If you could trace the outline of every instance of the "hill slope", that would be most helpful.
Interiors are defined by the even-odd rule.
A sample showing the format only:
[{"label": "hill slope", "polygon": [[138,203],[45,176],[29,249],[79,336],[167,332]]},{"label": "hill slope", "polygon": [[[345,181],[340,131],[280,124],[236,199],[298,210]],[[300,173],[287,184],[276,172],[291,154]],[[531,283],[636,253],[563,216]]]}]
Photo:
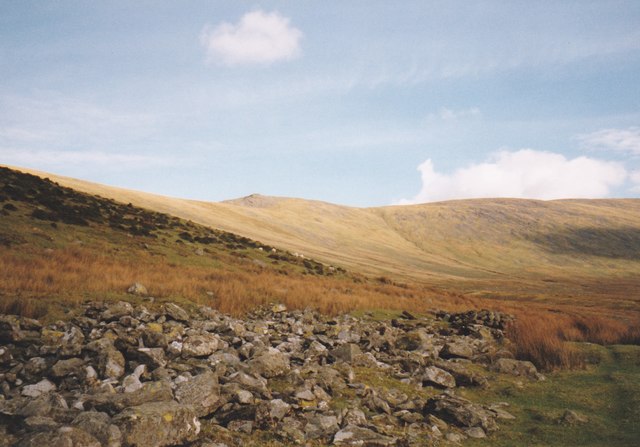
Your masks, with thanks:
[{"label": "hill slope", "polygon": [[640,199],[542,201],[510,199],[463,200],[420,205],[372,208],[355,208],[299,199],[254,196],[218,203],[171,198],[127,190],[31,171],[76,189],[181,217],[205,225],[233,232],[334,264],[365,273],[414,280],[483,296],[537,300],[551,300],[555,303],[584,304],[585,298],[616,309],[637,310],[640,297]]}]

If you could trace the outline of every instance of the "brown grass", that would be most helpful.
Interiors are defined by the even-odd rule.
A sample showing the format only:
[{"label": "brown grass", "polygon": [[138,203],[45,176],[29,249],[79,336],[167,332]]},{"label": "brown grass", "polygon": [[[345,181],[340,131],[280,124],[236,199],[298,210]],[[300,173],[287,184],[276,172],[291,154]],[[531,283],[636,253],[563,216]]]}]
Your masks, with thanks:
[{"label": "brown grass", "polygon": [[517,358],[530,360],[544,370],[580,367],[584,361],[568,341],[579,341],[603,344],[624,343],[640,343],[640,326],[638,319],[621,320],[593,314],[593,309],[575,309],[561,311],[538,308],[535,304],[504,303],[439,291],[416,283],[399,285],[392,281],[370,280],[359,277],[326,277],[294,273],[284,274],[255,264],[249,259],[234,259],[232,264],[224,263],[222,267],[171,263],[161,256],[154,256],[145,251],[132,248],[126,253],[119,255],[82,246],[69,245],[63,248],[36,253],[0,247],[0,312],[21,314],[25,316],[50,318],[51,305],[75,306],[86,299],[122,299],[128,286],[137,281],[147,285],[150,294],[157,298],[206,304],[230,314],[239,315],[260,305],[279,301],[291,308],[311,307],[329,315],[359,310],[382,309],[421,312],[437,309],[456,311],[471,309],[491,308],[515,314],[518,319],[508,330],[508,336],[514,342]]}]

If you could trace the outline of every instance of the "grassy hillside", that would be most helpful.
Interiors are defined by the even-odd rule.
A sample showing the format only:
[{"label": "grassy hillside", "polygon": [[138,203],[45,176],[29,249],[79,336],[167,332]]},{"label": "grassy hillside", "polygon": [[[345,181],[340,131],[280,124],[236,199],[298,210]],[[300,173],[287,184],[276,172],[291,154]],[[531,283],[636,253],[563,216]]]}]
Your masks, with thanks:
[{"label": "grassy hillside", "polygon": [[510,199],[490,199],[444,202],[419,205],[361,209],[298,199],[267,197],[257,195],[221,203],[212,203],[170,198],[127,190],[46,174],[59,183],[79,190],[177,216],[208,226],[233,232],[365,274],[390,276],[405,281],[418,281],[443,290],[456,290],[473,296],[572,308],[578,306],[587,311],[595,306],[597,315],[604,307],[610,315],[619,316],[640,310],[640,199],[539,201]]}]

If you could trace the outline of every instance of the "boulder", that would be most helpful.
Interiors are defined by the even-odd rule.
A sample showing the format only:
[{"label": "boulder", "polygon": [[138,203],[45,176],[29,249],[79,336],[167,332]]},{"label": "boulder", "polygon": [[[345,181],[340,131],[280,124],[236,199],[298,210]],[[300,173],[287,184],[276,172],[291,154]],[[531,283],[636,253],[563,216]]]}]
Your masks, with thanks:
[{"label": "boulder", "polygon": [[84,412],[81,412],[73,421],[71,425],[80,429],[96,438],[104,447],[119,447],[121,444],[122,435],[119,428],[111,423],[111,419],[106,413],[91,411]]},{"label": "boulder", "polygon": [[456,340],[451,342],[445,343],[440,353],[440,357],[447,359],[450,358],[460,358],[469,359],[473,357],[474,353],[473,346],[468,342],[460,340]]},{"label": "boulder", "polygon": [[30,397],[37,397],[43,394],[56,390],[56,385],[46,379],[44,379],[39,382],[35,384],[29,385],[24,386],[21,393],[23,396]]},{"label": "boulder", "polygon": [[334,349],[330,352],[331,355],[335,360],[349,363],[353,363],[358,355],[362,354],[360,347],[356,344],[351,343],[347,343],[338,347]]},{"label": "boulder", "polygon": [[268,379],[286,375],[290,369],[289,359],[287,355],[274,348],[269,348],[267,351],[253,358],[249,363],[249,367],[252,372]]},{"label": "boulder", "polygon": [[209,415],[218,408],[220,399],[220,388],[218,382],[218,377],[210,371],[198,375],[185,382],[178,384],[175,390],[175,397],[178,402],[185,405],[191,405],[198,417],[203,417]]},{"label": "boulder", "polygon": [[447,422],[462,428],[480,427],[487,431],[492,431],[496,429],[497,425],[495,421],[496,415],[492,412],[463,398],[443,394],[430,399],[427,402],[424,410],[426,414],[433,414]]},{"label": "boulder", "polygon": [[307,416],[307,423],[305,427],[305,434],[307,439],[327,439],[333,437],[339,430],[338,422],[336,416],[319,414],[314,414]]},{"label": "boulder", "polygon": [[113,418],[113,423],[118,426],[123,436],[124,445],[134,447],[161,447],[185,444],[196,440],[200,430],[200,423],[192,407],[188,405],[182,405],[174,401],[148,403],[128,408]]},{"label": "boulder", "polygon": [[44,446],[51,447],[101,447],[101,443],[94,437],[82,430],[74,427],[65,426],[52,433],[48,432],[42,432],[28,435],[21,440],[16,447],[40,447]]},{"label": "boulder", "polygon": [[445,388],[454,388],[456,384],[455,378],[451,374],[444,370],[434,366],[426,367],[424,373],[422,376],[422,380],[423,384],[435,386]]},{"label": "boulder", "polygon": [[218,335],[206,333],[196,334],[187,336],[182,345],[182,356],[186,358],[191,357],[205,357],[211,355],[218,349],[220,342]]},{"label": "boulder", "polygon": [[543,380],[545,377],[538,373],[537,369],[534,364],[528,361],[522,361],[506,358],[501,358],[496,360],[493,365],[493,369],[498,372],[511,375],[525,377],[536,380]]},{"label": "boulder", "polygon": [[333,440],[333,445],[342,446],[382,447],[396,446],[398,441],[396,437],[385,436],[377,433],[370,429],[353,425],[348,425],[336,433]]},{"label": "boulder", "polygon": [[79,358],[71,358],[67,359],[60,360],[54,364],[50,371],[51,375],[55,378],[63,378],[67,376],[80,376],[84,374],[84,367],[85,361]]},{"label": "boulder", "polygon": [[173,303],[167,303],[164,307],[166,315],[172,319],[176,321],[183,322],[189,322],[189,315],[184,309],[177,305]]},{"label": "boulder", "polygon": [[141,283],[137,282],[133,284],[127,289],[127,293],[139,296],[148,296],[148,292],[147,288]]}]

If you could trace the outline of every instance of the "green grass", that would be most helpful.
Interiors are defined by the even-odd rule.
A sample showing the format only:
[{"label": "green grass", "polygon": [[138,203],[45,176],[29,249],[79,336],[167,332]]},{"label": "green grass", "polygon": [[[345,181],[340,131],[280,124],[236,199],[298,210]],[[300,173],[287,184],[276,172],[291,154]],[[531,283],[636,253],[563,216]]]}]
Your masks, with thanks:
[{"label": "green grass", "polygon": [[[519,384],[512,379],[498,377],[489,390],[464,390],[463,395],[485,403],[507,402],[511,405],[506,409],[517,418],[512,421],[500,421],[500,430],[485,440],[467,440],[465,446],[603,446],[634,447],[640,445],[640,346],[618,345],[606,347],[595,345],[582,346],[592,360],[600,361],[598,365],[591,365],[585,370],[557,373],[550,376],[545,382]],[[567,408],[588,417],[588,423],[571,426],[558,422]]]}]

